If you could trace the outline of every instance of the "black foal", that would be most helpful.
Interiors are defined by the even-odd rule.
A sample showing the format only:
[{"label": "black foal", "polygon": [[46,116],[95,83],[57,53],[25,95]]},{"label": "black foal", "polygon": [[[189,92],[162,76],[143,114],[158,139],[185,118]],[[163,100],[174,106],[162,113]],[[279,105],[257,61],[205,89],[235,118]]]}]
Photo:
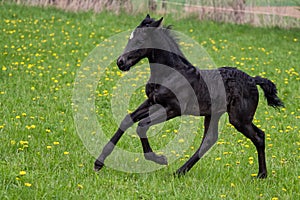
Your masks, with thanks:
[{"label": "black foal", "polygon": [[137,133],[141,141],[144,153],[145,159],[150,160],[162,165],[167,165],[167,158],[162,155],[158,155],[153,152],[150,146],[146,133],[150,126],[157,124],[182,115],[192,115],[205,117],[204,123],[205,127],[203,140],[199,148],[194,154],[176,173],[180,175],[189,171],[194,165],[216,142],[218,138],[218,122],[222,114],[227,112],[229,116],[229,122],[240,132],[252,141],[256,148],[258,153],[259,168],[258,177],[263,178],[267,177],[267,173],[265,157],[265,139],[264,132],[252,123],[258,103],[259,95],[257,87],[258,84],[263,90],[269,106],[275,107],[283,106],[283,104],[277,95],[276,85],[267,79],[259,77],[252,77],[245,73],[235,68],[225,67],[213,70],[201,70],[193,66],[184,56],[174,38],[170,33],[170,29],[161,27],[162,19],[156,21],[148,15],[132,33],[123,54],[118,58],[117,63],[120,70],[127,71],[144,57],[149,60],[151,72],[150,78],[146,86],[146,92],[148,99],[143,103],[133,112],[127,115],[121,123],[117,131],[107,144],[98,158],[95,162],[95,170],[98,171],[103,167],[105,158],[110,154],[125,131],[135,123],[138,122]]}]

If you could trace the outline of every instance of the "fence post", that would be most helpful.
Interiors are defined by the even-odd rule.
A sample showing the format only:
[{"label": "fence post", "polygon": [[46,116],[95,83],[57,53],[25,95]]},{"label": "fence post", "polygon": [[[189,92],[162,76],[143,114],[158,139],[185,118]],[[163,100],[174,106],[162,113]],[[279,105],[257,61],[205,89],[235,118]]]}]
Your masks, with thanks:
[{"label": "fence post", "polygon": [[156,0],[149,0],[148,5],[150,11],[155,11],[157,7],[157,5],[155,1]]},{"label": "fence post", "polygon": [[233,6],[234,12],[234,19],[235,23],[240,23],[240,24],[244,22],[245,11],[246,5],[245,7],[246,1],[244,0],[234,0],[233,3],[232,8]]}]

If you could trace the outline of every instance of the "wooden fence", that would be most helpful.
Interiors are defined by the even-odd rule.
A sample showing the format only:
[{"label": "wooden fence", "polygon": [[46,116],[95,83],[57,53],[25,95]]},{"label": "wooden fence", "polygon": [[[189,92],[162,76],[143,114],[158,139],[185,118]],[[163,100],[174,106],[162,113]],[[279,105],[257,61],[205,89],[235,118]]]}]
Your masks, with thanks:
[{"label": "wooden fence", "polygon": [[27,4],[45,6],[55,6],[63,9],[75,11],[84,10],[91,10],[95,12],[100,12],[104,10],[108,10],[118,13],[122,11],[133,13],[147,12],[161,14],[161,15],[170,14],[177,18],[183,18],[191,15],[196,17],[201,20],[210,20],[242,24],[246,23],[256,26],[277,26],[287,28],[295,27],[300,28],[300,0],[289,1],[279,0],[227,0],[229,1],[221,0],[10,0],[20,4]]}]

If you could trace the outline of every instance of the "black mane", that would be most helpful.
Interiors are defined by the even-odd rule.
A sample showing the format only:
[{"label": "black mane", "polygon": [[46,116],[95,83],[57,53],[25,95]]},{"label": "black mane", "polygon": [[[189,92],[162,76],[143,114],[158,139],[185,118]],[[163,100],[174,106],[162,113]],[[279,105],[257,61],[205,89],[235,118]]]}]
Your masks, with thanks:
[{"label": "black mane", "polygon": [[194,67],[188,60],[185,56],[183,52],[182,53],[181,48],[179,44],[180,40],[174,31],[172,31],[172,29],[173,25],[168,25],[161,28],[163,32],[170,41],[174,46],[177,49],[173,52],[177,52],[174,54],[176,54],[175,56],[179,57],[182,62],[184,63],[185,67],[192,68]]}]

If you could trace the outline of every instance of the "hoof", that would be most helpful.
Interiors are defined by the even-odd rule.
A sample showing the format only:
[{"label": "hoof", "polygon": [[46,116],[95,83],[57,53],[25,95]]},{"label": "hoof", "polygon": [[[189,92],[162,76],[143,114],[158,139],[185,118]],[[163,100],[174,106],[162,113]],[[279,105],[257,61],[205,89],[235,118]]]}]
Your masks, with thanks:
[{"label": "hoof", "polygon": [[153,152],[148,152],[150,153],[145,153],[144,155],[146,160],[150,160],[157,163],[161,165],[168,165],[167,157],[166,157],[163,155],[158,155]]},{"label": "hoof", "polygon": [[180,177],[185,175],[187,171],[186,169],[181,169],[181,168],[177,170],[174,174],[175,177]]},{"label": "hoof", "polygon": [[96,160],[94,164],[94,171],[98,172],[98,171],[102,169],[104,165],[104,163],[103,163],[98,160]]},{"label": "hoof", "polygon": [[257,178],[262,179],[268,178],[267,177],[267,172],[260,172],[262,173],[258,173]]}]

